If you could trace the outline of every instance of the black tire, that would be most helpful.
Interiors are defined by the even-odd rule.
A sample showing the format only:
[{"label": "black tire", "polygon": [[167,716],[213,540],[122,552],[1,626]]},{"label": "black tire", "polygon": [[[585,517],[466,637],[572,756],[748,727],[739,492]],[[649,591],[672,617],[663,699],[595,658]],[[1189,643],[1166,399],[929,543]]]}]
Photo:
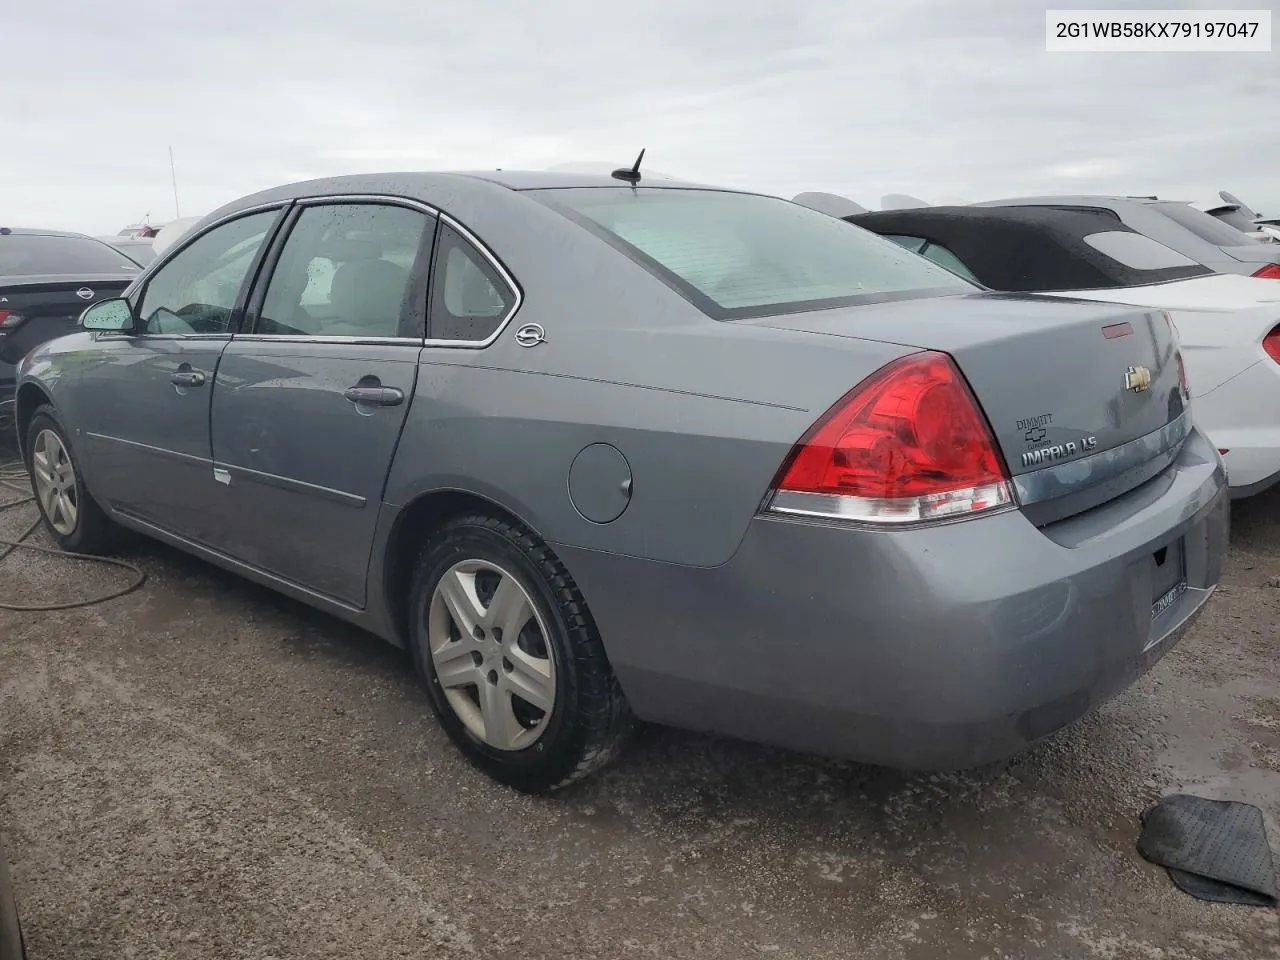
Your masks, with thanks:
[{"label": "black tire", "polygon": [[[46,404],[36,410],[27,428],[25,457],[37,505],[45,527],[61,549],[73,553],[92,555],[107,553],[117,544],[119,528],[113,523],[89,492],[84,482],[82,470],[74,449],[64,429],[54,417],[53,408]],[[68,535],[56,530],[44,504],[41,500],[34,476],[34,453],[38,437],[45,431],[52,431],[65,449],[74,471],[76,504],[76,524]]]},{"label": "black tire", "polygon": [[[472,515],[448,520],[425,546],[416,563],[411,590],[410,645],[417,668],[425,680],[432,705],[446,732],[473,764],[498,781],[528,793],[544,793],[564,787],[611,762],[633,726],[633,717],[608,661],[601,638],[580,591],[560,560],[539,537],[502,519],[486,515]],[[471,732],[455,711],[438,680],[427,637],[427,615],[437,584],[448,570],[465,559],[493,563],[512,575],[531,599],[544,624],[545,640],[553,655],[555,682],[554,705],[538,740],[527,748],[512,751],[495,749]]]}]

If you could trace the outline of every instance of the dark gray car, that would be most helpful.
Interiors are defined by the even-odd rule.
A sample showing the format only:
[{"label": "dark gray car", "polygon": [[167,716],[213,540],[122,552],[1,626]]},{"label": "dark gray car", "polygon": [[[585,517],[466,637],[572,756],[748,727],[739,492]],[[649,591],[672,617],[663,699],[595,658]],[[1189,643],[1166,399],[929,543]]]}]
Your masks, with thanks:
[{"label": "dark gray car", "polygon": [[1097,196],[1052,196],[985,201],[975,206],[1043,206],[1104,212],[1114,217],[1132,229],[1157,241],[1218,273],[1232,273],[1280,279],[1280,245],[1259,243],[1229,224],[1183,202],[1144,198],[1128,198]]},{"label": "dark gray car", "polygon": [[501,780],[532,791],[565,784],[607,761],[633,717],[909,767],[960,767],[1004,756],[1065,725],[1123,688],[1168,650],[1218,583],[1229,517],[1221,459],[1191,421],[1175,338],[1163,314],[1139,308],[994,295],[872,233],[778,198],[662,181],[653,186],[571,173],[348,176],[267,190],[208,215],[119,299],[86,310],[82,332],[41,347],[21,366],[18,433],[46,524],[67,550],[104,550],[116,525],[144,532],[353,622],[412,651],[444,727],[475,762]]}]

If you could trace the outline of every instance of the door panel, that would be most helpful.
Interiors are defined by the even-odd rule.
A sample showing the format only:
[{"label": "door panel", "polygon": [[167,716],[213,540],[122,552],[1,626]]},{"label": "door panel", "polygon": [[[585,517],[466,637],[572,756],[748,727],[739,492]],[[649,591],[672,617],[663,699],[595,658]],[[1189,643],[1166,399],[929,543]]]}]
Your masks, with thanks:
[{"label": "door panel", "polygon": [[[212,520],[208,506],[213,495],[208,425],[210,395],[219,356],[231,338],[161,338],[139,337],[98,344],[93,366],[84,370],[81,384],[87,383],[92,399],[84,407],[85,440],[94,491],[116,508],[193,539],[201,540]],[[202,385],[174,383],[184,374],[205,376]]]},{"label": "door panel", "polygon": [[364,603],[365,573],[385,480],[416,385],[418,345],[347,344],[237,338],[226,350],[219,365],[212,418],[213,457],[233,509],[220,529],[215,547],[243,561],[355,606]]},{"label": "door panel", "polygon": [[267,281],[256,292],[249,310],[250,331],[237,335],[221,357],[211,415],[212,456],[231,509],[215,546],[233,557],[349,605],[363,606],[368,563],[383,487],[413,395],[425,328],[427,277],[436,218],[411,205],[380,202],[303,200]]},{"label": "door panel", "polygon": [[203,544],[221,521],[213,479],[209,431],[210,404],[218,361],[238,321],[253,273],[281,214],[280,208],[245,214],[209,229],[182,246],[133,297],[137,330],[130,334],[97,334],[97,346],[80,372],[78,404],[81,408],[88,476],[93,491],[115,508]]}]

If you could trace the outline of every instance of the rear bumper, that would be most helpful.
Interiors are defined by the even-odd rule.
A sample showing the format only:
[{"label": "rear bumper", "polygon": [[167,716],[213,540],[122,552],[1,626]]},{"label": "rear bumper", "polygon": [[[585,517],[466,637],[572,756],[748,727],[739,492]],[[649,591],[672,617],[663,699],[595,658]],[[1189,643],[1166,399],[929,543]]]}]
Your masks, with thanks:
[{"label": "rear bumper", "polygon": [[1259,494],[1280,480],[1280,366],[1268,360],[1262,360],[1208,393],[1192,399],[1192,416],[1218,449],[1228,450],[1223,456],[1233,499]]},{"label": "rear bumper", "polygon": [[[1041,530],[1016,511],[970,521],[890,533],[789,520],[755,519],[733,559],[717,568],[688,568],[558,547],[586,595],[621,683],[638,716],[652,721],[906,768],[954,769],[1002,759],[1077,719],[1123,689],[1170,649],[1212,593],[1220,578],[1229,525],[1229,500],[1219,459],[1199,431],[1192,432],[1174,466],[1144,486],[1102,507]],[[1153,618],[1153,554],[1179,538],[1185,542],[1187,592]]]},{"label": "rear bumper", "polygon": [[[1229,487],[1232,500],[1249,498],[1263,493],[1280,483],[1280,469],[1273,473],[1266,474],[1250,482],[1234,483]],[[1241,469],[1234,475],[1246,477],[1255,476],[1264,471],[1260,470]],[[1228,462],[1228,471],[1232,468]],[[1273,467],[1278,465],[1271,463]]]}]

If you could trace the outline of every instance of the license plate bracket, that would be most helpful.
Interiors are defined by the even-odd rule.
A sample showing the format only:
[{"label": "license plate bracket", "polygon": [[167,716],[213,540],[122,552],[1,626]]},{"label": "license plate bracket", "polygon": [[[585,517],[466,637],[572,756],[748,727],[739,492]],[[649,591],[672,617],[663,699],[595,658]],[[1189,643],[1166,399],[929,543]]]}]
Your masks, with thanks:
[{"label": "license plate bracket", "polygon": [[1179,538],[1151,555],[1152,585],[1152,619],[1156,618],[1170,608],[1187,589],[1186,571],[1185,543],[1183,538]]}]

